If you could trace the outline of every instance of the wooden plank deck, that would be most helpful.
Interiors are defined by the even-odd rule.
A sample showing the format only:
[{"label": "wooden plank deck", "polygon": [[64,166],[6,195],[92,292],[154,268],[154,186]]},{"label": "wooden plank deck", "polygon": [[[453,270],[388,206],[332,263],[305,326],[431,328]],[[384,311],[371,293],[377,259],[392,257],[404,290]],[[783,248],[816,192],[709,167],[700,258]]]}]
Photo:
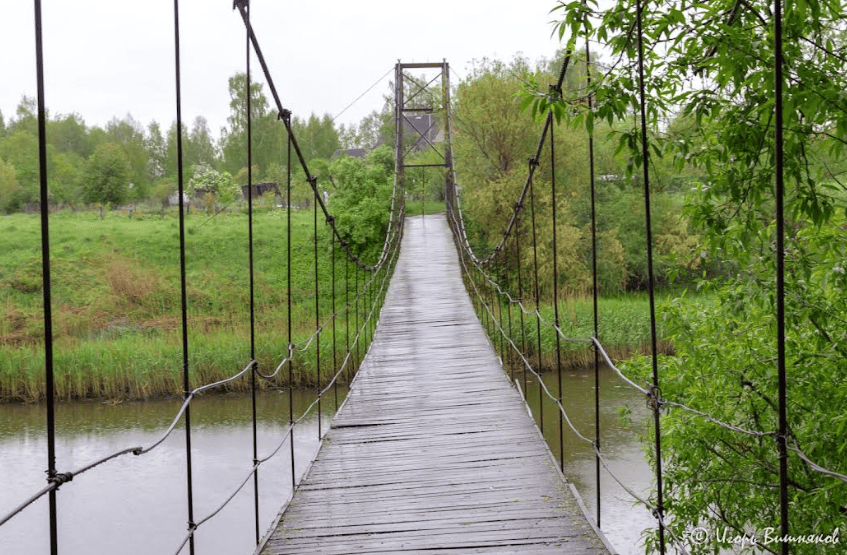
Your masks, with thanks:
[{"label": "wooden plank deck", "polygon": [[458,258],[444,217],[408,218],[401,253],[371,348],[350,393],[325,438],[319,454],[263,548],[262,554],[480,554],[608,553],[561,478],[517,391],[511,386],[475,314],[461,280]]}]

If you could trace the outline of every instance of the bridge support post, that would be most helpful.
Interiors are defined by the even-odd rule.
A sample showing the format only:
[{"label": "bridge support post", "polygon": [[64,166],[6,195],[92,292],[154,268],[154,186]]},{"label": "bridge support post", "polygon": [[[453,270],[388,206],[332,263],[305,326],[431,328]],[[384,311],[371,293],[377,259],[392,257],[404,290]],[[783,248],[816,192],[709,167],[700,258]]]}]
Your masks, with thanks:
[{"label": "bridge support post", "polygon": [[[395,169],[397,177],[398,195],[406,195],[406,168],[444,168],[446,172],[445,179],[445,197],[449,203],[453,169],[452,160],[452,147],[450,127],[450,98],[449,65],[445,59],[439,63],[403,63],[398,60],[395,66]],[[406,158],[410,153],[434,151],[442,161],[434,163],[407,163]],[[429,82],[410,76],[405,71],[410,69],[427,71],[440,70]],[[434,96],[430,87],[440,76],[441,80],[440,106],[433,104]]]}]

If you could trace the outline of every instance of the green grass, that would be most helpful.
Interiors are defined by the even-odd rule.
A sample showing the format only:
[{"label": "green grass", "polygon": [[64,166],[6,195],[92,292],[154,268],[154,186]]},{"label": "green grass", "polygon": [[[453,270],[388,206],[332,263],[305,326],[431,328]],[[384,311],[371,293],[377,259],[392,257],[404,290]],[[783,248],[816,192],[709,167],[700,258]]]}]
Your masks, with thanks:
[{"label": "green grass", "polygon": [[[57,393],[62,398],[147,398],[181,393],[181,343],[179,225],[173,214],[136,214],[132,217],[113,211],[103,219],[96,213],[54,213],[50,219],[52,302]],[[186,288],[188,301],[189,361],[193,386],[218,380],[243,368],[250,360],[250,313],[248,239],[248,218],[243,213],[227,213],[211,218],[204,214],[189,214],[186,223]],[[34,401],[44,397],[44,372],[40,224],[39,216],[16,214],[0,221],[0,400]],[[278,209],[254,211],[254,294],[256,357],[262,371],[272,371],[287,353],[287,318],[286,213]],[[327,227],[319,218],[318,270],[314,265],[314,220],[311,211],[292,214],[292,324],[295,343],[302,343],[315,330],[315,285],[317,281],[321,324],[330,318],[332,301],[331,252]],[[317,384],[314,346],[295,363],[293,380],[298,384]],[[336,310],[343,311],[345,292],[345,257],[339,252],[336,256]],[[330,373],[332,337],[323,333],[321,348],[321,375]],[[346,327],[343,313],[336,325],[338,330],[336,359],[343,358]],[[354,298],[354,266],[350,266],[349,297]],[[238,382],[229,388],[246,387]]]},{"label": "green grass", "polygon": [[431,215],[432,214],[442,213],[446,210],[444,201],[421,200],[417,201],[409,201],[405,202],[406,214],[408,216]]},{"label": "green grass", "polygon": [[[108,213],[102,220],[97,213],[55,213],[50,219],[56,393],[61,399],[84,398],[139,399],[182,394],[182,369],[178,223],[173,214],[139,214],[130,219],[121,212]],[[189,333],[189,365],[192,387],[226,378],[244,367],[250,359],[249,292],[246,214],[228,213],[211,218],[204,214],[189,214],[186,226],[186,261]],[[0,401],[36,401],[44,397],[44,359],[39,216],[19,214],[0,219],[0,351]],[[255,355],[262,372],[272,372],[287,353],[287,319],[286,212],[261,209],[254,214],[255,318]],[[292,325],[295,344],[302,345],[315,329],[314,219],[310,211],[292,214]],[[600,338],[612,358],[625,358],[649,346],[649,316],[647,295],[629,294],[600,300]],[[560,326],[567,337],[586,338],[592,336],[593,316],[591,298],[571,298],[560,302]],[[321,324],[331,316],[331,257],[325,225],[319,220],[318,294]],[[336,258],[336,309],[343,313],[337,322],[336,361],[344,359],[347,328],[343,312],[345,263],[342,254]],[[318,384],[315,345],[297,357],[291,381],[298,386]],[[562,342],[563,361],[569,366],[590,365],[594,357],[586,343]],[[542,325],[541,342],[542,368],[554,366],[556,337],[552,328]],[[332,336],[324,333],[321,340],[321,383],[332,372]],[[535,357],[537,339],[534,315],[525,316],[524,332],[528,355]],[[223,391],[242,390],[250,386],[245,379],[226,386]],[[513,336],[519,340],[519,312],[512,309]],[[443,210],[443,203],[426,203],[426,214]],[[552,305],[541,309],[544,319],[553,322]],[[288,368],[273,385],[288,384]],[[350,314],[350,337],[354,335],[355,314]],[[661,341],[662,352],[669,352],[673,346]],[[408,215],[422,208],[410,202]],[[349,294],[353,298],[353,266]]]},{"label": "green grass", "polygon": [[[613,360],[625,359],[635,354],[649,353],[651,339],[649,309],[649,296],[645,293],[629,293],[607,298],[600,298],[598,303],[599,325],[599,338],[604,348]],[[569,339],[585,340],[593,336],[593,302],[591,297],[571,297],[559,302],[559,326],[564,336]],[[520,325],[520,310],[513,306],[511,313],[513,341],[525,350],[531,361],[535,363],[538,351],[538,328],[532,302],[524,304],[531,313],[524,315],[523,334]],[[583,367],[593,363],[594,355],[589,344],[583,341],[560,340],[562,362],[565,367]],[[541,370],[554,370],[556,362],[556,331],[542,321],[540,328],[541,332]],[[673,345],[662,337],[661,305],[676,296],[676,292],[659,292],[656,298],[658,308],[657,332],[659,353],[673,354]],[[509,315],[505,301],[502,305],[502,313],[495,300],[494,312],[496,318],[502,321],[501,325],[508,333],[509,327]],[[542,304],[540,314],[545,321],[551,323],[555,321],[552,303]],[[486,315],[482,320],[486,325],[493,343],[499,348],[501,339]],[[709,303],[709,296],[689,297],[689,302]]]}]

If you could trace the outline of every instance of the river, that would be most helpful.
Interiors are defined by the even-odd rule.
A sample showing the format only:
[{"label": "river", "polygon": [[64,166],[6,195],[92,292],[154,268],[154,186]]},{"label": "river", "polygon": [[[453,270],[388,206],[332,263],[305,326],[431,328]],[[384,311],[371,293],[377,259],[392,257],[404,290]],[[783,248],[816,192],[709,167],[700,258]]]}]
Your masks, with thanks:
[{"label": "river", "polygon": [[[651,414],[642,395],[627,385],[610,369],[604,366],[600,372],[600,440],[601,450],[613,474],[628,488],[647,500],[654,483],[653,471],[646,459],[644,442],[648,433]],[[656,520],[643,505],[636,505],[635,499],[601,466],[600,482],[601,529],[620,555],[643,555],[642,530],[656,527]],[[565,422],[563,426],[564,475],[573,483],[583,500],[592,518],[596,516],[596,465],[593,447],[574,433]],[[562,375],[563,405],[573,425],[587,439],[594,439],[594,368],[565,371]],[[558,460],[560,439],[558,408],[547,396],[542,394],[544,413],[544,436],[551,451]],[[537,424],[540,422],[538,405],[539,391],[537,380],[527,379],[526,395]],[[543,375],[547,387],[555,396],[558,389],[558,377],[554,372]],[[523,390],[523,374],[515,374],[516,378]],[[622,418],[622,412],[628,412],[628,416]]]},{"label": "river", "polygon": [[[144,456],[127,455],[109,462],[63,485],[58,495],[60,553],[141,555],[174,553],[186,532],[186,475],[184,430],[180,428],[156,450]],[[192,403],[192,450],[195,521],[207,516],[245,479],[252,464],[251,417],[250,397],[242,395],[209,395]],[[78,468],[115,450],[155,442],[178,409],[178,399],[147,402],[113,404],[94,402],[60,403],[57,408],[57,465],[60,472]],[[0,516],[45,485],[46,441],[43,405],[0,405]],[[627,388],[608,370],[601,371],[601,444],[614,473],[641,495],[650,489],[652,474],[644,458],[641,438],[646,432],[648,414],[640,395]],[[253,486],[250,482],[223,511],[196,532],[196,553],[248,555],[254,547]],[[644,548],[639,546],[641,529],[654,526],[654,520],[643,507],[635,507],[631,497],[603,470],[601,482],[602,529],[622,555],[640,555]],[[32,505],[0,529],[0,554],[49,554],[47,497]],[[290,493],[290,456],[288,446],[259,469],[260,533],[265,533]],[[565,429],[565,472],[582,496],[592,515],[595,511],[594,456],[590,446]],[[565,404],[576,428],[585,436],[593,438],[593,372],[569,371],[563,375]],[[262,392],[257,399],[259,458],[276,447],[286,427],[288,415],[288,393]],[[295,454],[298,479],[318,449],[317,419],[314,415],[295,430]],[[553,453],[559,454],[558,421],[552,402],[544,404],[545,435]],[[293,398],[296,415],[313,400],[314,391],[301,391]],[[538,384],[528,381],[528,399],[538,415]],[[323,429],[330,423],[327,413],[334,409],[332,393],[324,403]],[[631,424],[621,421],[619,408],[626,406],[631,412]],[[547,374],[544,381],[555,392],[557,377]]]}]

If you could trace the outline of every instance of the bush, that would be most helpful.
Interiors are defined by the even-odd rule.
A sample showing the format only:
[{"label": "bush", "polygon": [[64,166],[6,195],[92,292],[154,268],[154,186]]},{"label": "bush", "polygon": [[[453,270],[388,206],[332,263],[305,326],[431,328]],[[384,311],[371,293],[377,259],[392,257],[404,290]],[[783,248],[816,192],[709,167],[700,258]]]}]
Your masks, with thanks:
[{"label": "bush", "polygon": [[128,186],[130,173],[130,165],[127,157],[122,148],[112,143],[104,143],[97,147],[88,162],[84,173],[82,189],[85,202],[118,205],[122,204],[127,200],[129,192]]}]

